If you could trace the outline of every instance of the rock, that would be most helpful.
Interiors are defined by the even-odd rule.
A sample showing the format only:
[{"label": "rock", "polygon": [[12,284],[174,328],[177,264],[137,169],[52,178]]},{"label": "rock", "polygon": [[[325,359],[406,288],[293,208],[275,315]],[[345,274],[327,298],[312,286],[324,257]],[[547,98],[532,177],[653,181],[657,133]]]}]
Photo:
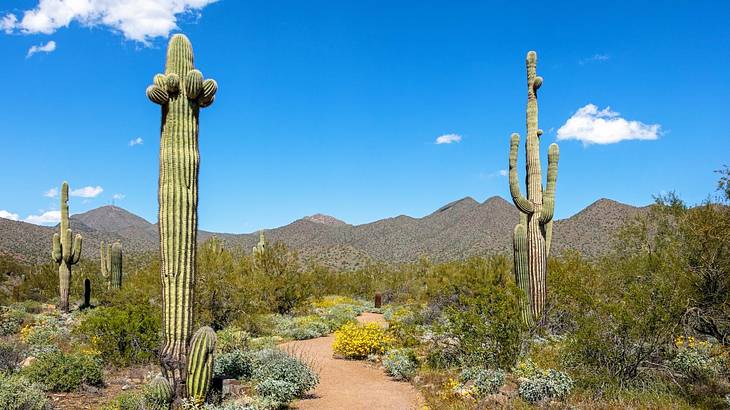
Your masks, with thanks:
[{"label": "rock", "polygon": [[35,358],[37,357],[32,356],[29,356],[22,361],[20,365],[21,368],[25,368],[29,366],[38,359]]},{"label": "rock", "polygon": [[124,391],[128,390],[132,387],[130,385],[126,384],[124,385],[123,385],[121,389]]},{"label": "rock", "polygon": [[224,379],[222,382],[222,397],[227,398],[231,396],[243,396],[245,395],[243,383],[239,380],[235,379]]}]

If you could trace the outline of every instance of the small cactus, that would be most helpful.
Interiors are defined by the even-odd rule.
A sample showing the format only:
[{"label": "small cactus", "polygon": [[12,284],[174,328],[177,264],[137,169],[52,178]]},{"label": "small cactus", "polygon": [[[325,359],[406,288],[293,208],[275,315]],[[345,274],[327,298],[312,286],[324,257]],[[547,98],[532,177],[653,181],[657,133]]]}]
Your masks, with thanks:
[{"label": "small cactus", "polygon": [[69,190],[68,183],[64,181],[62,185],[60,200],[61,215],[60,228],[60,232],[54,234],[52,242],[52,258],[59,267],[59,286],[60,300],[59,307],[62,312],[68,312],[69,308],[69,291],[71,280],[71,267],[79,262],[82,248],[82,237],[78,233],[74,239],[72,230],[69,227],[69,218],[68,195]]},{"label": "small cactus", "polygon": [[216,336],[215,331],[211,328],[206,326],[197,330],[191,339],[188,360],[187,378],[186,382],[188,398],[192,399],[197,404],[203,403],[209,390],[212,373],[216,340]]},{"label": "small cactus", "polygon": [[166,408],[172,402],[174,395],[173,389],[168,380],[158,375],[150,384],[145,387],[144,392],[144,397],[145,403],[151,408]]},{"label": "small cactus", "polygon": [[376,292],[375,294],[374,307],[377,308],[381,308],[382,304],[382,295],[380,292]]},{"label": "small cactus", "polygon": [[264,234],[265,233],[262,229],[259,233],[259,241],[257,245],[252,248],[252,254],[255,256],[259,256],[263,254],[266,248],[267,244]]},{"label": "small cactus", "polygon": [[84,296],[83,294],[84,299],[83,303],[80,307],[80,309],[86,309],[90,307],[91,307],[90,301],[91,295],[91,284],[90,279],[86,278],[84,281]]}]

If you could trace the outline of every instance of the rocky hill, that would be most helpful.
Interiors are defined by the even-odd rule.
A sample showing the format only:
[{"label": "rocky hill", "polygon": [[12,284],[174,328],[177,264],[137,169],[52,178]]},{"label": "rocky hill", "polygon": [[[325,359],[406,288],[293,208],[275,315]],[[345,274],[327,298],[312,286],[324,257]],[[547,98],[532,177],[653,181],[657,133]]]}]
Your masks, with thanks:
[{"label": "rocky hill", "polygon": [[[424,255],[435,261],[453,260],[474,255],[484,255],[510,251],[512,231],[518,220],[518,213],[513,205],[500,197],[492,197],[481,203],[468,197],[447,204],[421,219],[403,215],[360,225],[351,225],[328,215],[317,214],[297,220],[287,225],[265,231],[268,241],[281,241],[299,252],[303,257],[334,267],[345,269],[357,268],[367,261],[381,261],[389,263],[413,262]],[[647,210],[602,198],[570,218],[556,221],[554,230],[553,251],[557,254],[568,249],[575,249],[589,256],[598,256],[606,252],[616,231],[625,223]],[[71,228],[84,236],[84,258],[98,259],[99,242],[119,240],[123,243],[126,253],[155,252],[159,246],[157,226],[119,207],[105,206],[70,217]],[[57,228],[39,226],[0,218],[0,252],[25,262],[45,262],[49,260],[51,236]],[[258,242],[258,234],[222,234],[200,231],[199,241],[204,241],[214,235],[223,240],[227,246],[240,246],[248,250]]]}]

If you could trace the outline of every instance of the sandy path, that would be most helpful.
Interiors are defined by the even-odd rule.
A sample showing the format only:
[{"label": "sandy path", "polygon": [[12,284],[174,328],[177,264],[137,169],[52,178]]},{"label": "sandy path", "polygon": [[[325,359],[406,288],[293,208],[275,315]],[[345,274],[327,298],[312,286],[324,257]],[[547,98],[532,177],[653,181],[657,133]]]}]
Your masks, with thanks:
[{"label": "sandy path", "polygon": [[[410,383],[393,381],[381,369],[362,361],[352,361],[333,358],[332,344],[334,340],[333,335],[309,340],[289,342],[281,346],[287,349],[294,349],[306,356],[313,358],[320,371],[320,382],[312,397],[294,403],[294,408],[304,410],[310,409],[325,410],[405,410],[418,409],[422,399],[416,390]],[[372,322],[385,323],[381,314],[365,313],[357,318],[362,323]]]}]

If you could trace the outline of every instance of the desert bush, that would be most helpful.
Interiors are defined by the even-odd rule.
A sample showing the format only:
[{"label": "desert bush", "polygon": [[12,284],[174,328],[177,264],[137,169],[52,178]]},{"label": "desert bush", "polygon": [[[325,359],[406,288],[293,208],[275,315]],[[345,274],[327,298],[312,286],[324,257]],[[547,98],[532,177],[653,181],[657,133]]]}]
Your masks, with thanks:
[{"label": "desert bush", "polygon": [[[311,365],[287,353],[277,349],[267,349],[259,351],[254,354],[254,362],[252,378],[256,383],[257,392],[266,398],[274,400],[281,405],[285,405],[295,397],[301,397],[307,392],[313,389],[319,382],[319,377]],[[258,385],[264,384],[260,392]],[[280,400],[289,397],[289,401]],[[289,396],[289,392],[294,394]]]},{"label": "desert bush", "polygon": [[418,363],[414,350],[407,348],[401,349],[393,349],[386,352],[382,359],[382,363],[385,369],[386,373],[396,380],[410,380],[415,376],[418,369]]},{"label": "desert bush", "polygon": [[156,352],[160,345],[160,317],[156,309],[151,308],[148,304],[129,304],[119,307],[101,307],[91,310],[85,314],[79,326],[75,329],[75,333],[86,340],[92,347],[100,352],[103,359],[109,363],[120,366],[134,364],[148,363],[156,357]]},{"label": "desert bush", "polygon": [[[498,368],[511,368],[517,360],[521,348],[522,327],[517,302],[517,290],[505,280],[502,284],[496,282],[481,289],[470,295],[464,295],[459,298],[459,303],[446,309],[444,323],[434,327],[442,333],[451,336],[458,341],[459,358],[463,366],[484,366]],[[495,277],[498,281],[503,279]]]},{"label": "desert bush", "polygon": [[162,409],[147,409],[143,395],[139,392],[123,392],[101,408],[101,410],[164,410]]},{"label": "desert bush", "polygon": [[224,378],[248,379],[252,376],[253,370],[253,355],[250,351],[236,350],[216,355],[214,364],[213,373],[215,377]]},{"label": "desert bush", "polygon": [[53,314],[40,314],[34,316],[32,321],[24,325],[20,332],[21,339],[26,343],[32,347],[37,347],[55,345],[68,337],[68,330],[63,324],[58,316]]},{"label": "desert bush", "polygon": [[0,336],[6,336],[18,333],[27,316],[26,312],[23,310],[15,309],[12,307],[0,307]]},{"label": "desert bush", "polygon": [[674,358],[669,362],[672,369],[693,381],[705,380],[717,375],[721,367],[720,363],[711,354],[711,346],[710,342],[698,340],[693,337],[680,336],[675,341],[675,345],[677,350]]},{"label": "desert bush", "polygon": [[505,373],[500,370],[489,369],[477,367],[464,368],[459,375],[459,379],[462,389],[469,387],[474,396],[479,397],[496,393],[500,387],[504,384],[505,378]]},{"label": "desert bush", "polygon": [[82,385],[101,386],[103,382],[103,370],[100,361],[95,357],[86,354],[76,353],[67,354],[59,352],[54,352],[40,356],[29,366],[21,370],[21,374],[33,382],[38,383],[48,390],[55,392],[68,392],[76,390]]},{"label": "desert bush", "polygon": [[49,410],[51,407],[44,393],[38,385],[33,383],[24,377],[19,375],[0,372],[0,408],[7,410]]},{"label": "desert bush", "polygon": [[0,372],[4,372],[13,371],[24,357],[25,357],[26,349],[25,345],[12,341],[0,340]]},{"label": "desert bush", "polygon": [[352,359],[362,359],[373,353],[382,354],[394,341],[385,331],[382,327],[375,323],[360,324],[348,323],[341,327],[335,334],[335,340],[333,344],[333,348],[334,352],[347,358]]},{"label": "desert bush", "polygon": [[220,353],[226,353],[238,350],[244,350],[248,348],[251,337],[249,332],[243,330],[236,326],[230,326],[216,332],[216,350]]},{"label": "desert bush", "polygon": [[525,379],[521,379],[518,390],[520,397],[529,402],[536,402],[548,399],[560,399],[564,398],[571,392],[574,383],[568,374],[552,369],[546,370],[538,370],[532,377]]},{"label": "desert bush", "polygon": [[314,278],[312,273],[302,268],[299,262],[297,252],[292,252],[282,243],[276,242],[261,253],[254,256],[254,261],[253,265],[256,278],[261,284],[263,300],[269,306],[274,306],[277,313],[286,314],[298,307],[304,306],[312,294]]}]

